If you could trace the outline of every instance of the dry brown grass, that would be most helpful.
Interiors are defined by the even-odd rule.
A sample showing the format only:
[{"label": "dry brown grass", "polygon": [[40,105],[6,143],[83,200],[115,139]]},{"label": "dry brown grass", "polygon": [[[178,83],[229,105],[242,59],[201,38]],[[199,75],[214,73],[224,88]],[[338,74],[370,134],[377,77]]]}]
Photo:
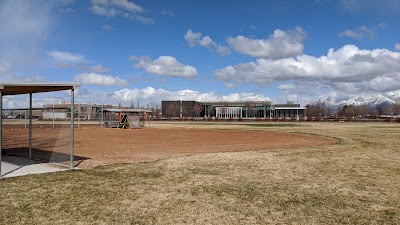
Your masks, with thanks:
[{"label": "dry brown grass", "polygon": [[[0,179],[0,223],[5,224],[25,223],[38,224],[70,223],[81,224],[216,224],[400,224],[400,124],[318,123],[302,123],[303,126],[289,127],[258,127],[242,125],[235,126],[219,124],[214,127],[229,129],[257,129],[278,130],[284,132],[299,132],[334,137],[340,141],[336,145],[267,151],[206,154],[137,164],[121,164],[99,167],[93,169],[4,179]],[[160,123],[153,126],[194,126],[187,123],[171,124]],[[202,126],[208,130],[212,125]]]}]

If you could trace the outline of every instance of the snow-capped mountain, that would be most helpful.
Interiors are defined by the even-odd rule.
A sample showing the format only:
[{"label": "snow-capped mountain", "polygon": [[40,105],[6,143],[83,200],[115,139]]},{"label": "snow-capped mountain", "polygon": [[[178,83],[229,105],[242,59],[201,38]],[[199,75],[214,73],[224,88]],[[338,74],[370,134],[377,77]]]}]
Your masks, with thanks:
[{"label": "snow-capped mountain", "polygon": [[397,93],[391,92],[389,93],[381,94],[373,96],[352,96],[348,97],[332,98],[328,98],[321,100],[326,103],[330,103],[333,106],[354,105],[377,105],[385,102],[388,103],[393,103],[400,100],[400,93]]}]

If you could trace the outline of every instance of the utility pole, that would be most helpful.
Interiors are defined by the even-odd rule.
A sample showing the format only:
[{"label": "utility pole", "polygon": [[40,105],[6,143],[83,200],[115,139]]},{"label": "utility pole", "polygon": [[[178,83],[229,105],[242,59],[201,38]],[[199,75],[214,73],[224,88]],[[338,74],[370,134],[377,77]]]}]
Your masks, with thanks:
[{"label": "utility pole", "polygon": [[299,121],[299,110],[298,97],[297,98],[297,106],[296,104],[297,108],[297,121]]},{"label": "utility pole", "polygon": [[204,117],[207,118],[207,108],[206,97],[205,99],[204,112]]},{"label": "utility pole", "polygon": [[101,116],[100,120],[101,118],[101,127],[104,127],[104,120],[103,115],[104,117],[103,112],[103,93],[101,96],[101,113],[100,118]]},{"label": "utility pole", "polygon": [[55,102],[55,97],[53,94],[53,102],[52,100],[53,104],[53,108],[52,106],[53,110],[51,111],[53,111],[52,115],[53,113],[52,118],[53,122],[52,127],[54,131],[55,127],[55,123],[54,125],[55,117],[54,119],[55,115],[54,110],[55,105],[54,100]]},{"label": "utility pole", "polygon": [[183,116],[182,102],[182,100],[180,100],[180,118],[184,117]]}]

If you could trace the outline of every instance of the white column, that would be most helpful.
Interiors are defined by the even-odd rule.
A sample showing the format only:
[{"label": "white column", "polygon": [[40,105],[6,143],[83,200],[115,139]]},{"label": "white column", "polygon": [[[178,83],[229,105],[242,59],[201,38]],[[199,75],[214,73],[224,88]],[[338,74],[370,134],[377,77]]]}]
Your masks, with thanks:
[{"label": "white column", "polygon": [[2,176],[1,172],[2,160],[2,146],[3,148],[2,143],[3,138],[2,131],[2,127],[3,123],[2,118],[2,109],[3,111],[2,103],[2,99],[3,99],[2,95],[2,91],[0,89],[0,177]]},{"label": "white column", "polygon": [[33,158],[32,157],[32,93],[30,93],[29,108],[29,159]]},{"label": "white column", "polygon": [[264,120],[266,117],[266,112],[267,108],[264,104]]}]

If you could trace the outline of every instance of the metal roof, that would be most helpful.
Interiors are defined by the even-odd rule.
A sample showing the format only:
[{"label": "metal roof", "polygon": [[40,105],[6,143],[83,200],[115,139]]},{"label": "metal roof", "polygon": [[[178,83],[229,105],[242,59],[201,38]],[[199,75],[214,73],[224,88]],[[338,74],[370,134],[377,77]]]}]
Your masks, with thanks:
[{"label": "metal roof", "polygon": [[82,84],[76,83],[0,83],[0,90],[3,96],[6,95],[10,95],[27,94],[34,93],[47,92],[58,91],[75,89],[81,85]]},{"label": "metal roof", "polygon": [[201,102],[197,102],[203,105],[205,104],[208,105],[270,105],[273,103],[270,101],[209,101],[211,102],[205,101],[207,102],[203,101]]},{"label": "metal roof", "polygon": [[136,112],[152,112],[151,110],[141,109],[127,109],[119,108],[121,109],[111,108],[107,108],[103,109],[103,111],[114,112],[133,112],[131,113]]},{"label": "metal roof", "polygon": [[275,110],[294,110],[299,109],[304,110],[307,108],[303,107],[274,107]]}]

